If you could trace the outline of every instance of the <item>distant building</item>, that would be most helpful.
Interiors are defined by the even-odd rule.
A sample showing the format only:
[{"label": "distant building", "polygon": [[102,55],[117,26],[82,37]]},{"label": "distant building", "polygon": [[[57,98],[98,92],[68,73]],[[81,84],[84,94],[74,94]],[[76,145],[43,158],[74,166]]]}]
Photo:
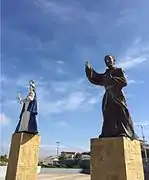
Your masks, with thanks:
[{"label": "distant building", "polygon": [[77,152],[70,152],[62,151],[61,154],[61,156],[63,156],[67,159],[73,159],[75,157],[76,153]]},{"label": "distant building", "polygon": [[146,155],[147,157],[149,162],[149,144],[147,143],[143,143],[141,140],[141,149],[143,161],[145,158]]},{"label": "distant building", "polygon": [[59,159],[58,158],[54,158],[52,162],[52,165],[59,165]]},{"label": "distant building", "polygon": [[46,157],[39,160],[41,162],[43,163],[41,164],[48,165],[57,165],[59,161],[56,156],[48,156],[50,157]]},{"label": "distant building", "polygon": [[81,155],[81,160],[90,160],[90,155]]}]

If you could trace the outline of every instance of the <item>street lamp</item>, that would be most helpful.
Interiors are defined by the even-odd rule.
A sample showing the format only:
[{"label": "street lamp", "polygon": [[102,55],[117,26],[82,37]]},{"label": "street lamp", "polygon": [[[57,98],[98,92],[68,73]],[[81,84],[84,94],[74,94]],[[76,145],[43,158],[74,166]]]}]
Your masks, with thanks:
[{"label": "street lamp", "polygon": [[[146,142],[144,132],[144,127],[145,127],[149,126],[149,125],[135,125],[141,128],[142,138],[144,144],[145,142]],[[148,162],[147,151],[145,147],[144,146],[143,144],[143,147],[145,155],[145,161]]]},{"label": "street lamp", "polygon": [[56,150],[57,158],[59,157],[59,146],[60,142],[56,142],[57,146]]}]

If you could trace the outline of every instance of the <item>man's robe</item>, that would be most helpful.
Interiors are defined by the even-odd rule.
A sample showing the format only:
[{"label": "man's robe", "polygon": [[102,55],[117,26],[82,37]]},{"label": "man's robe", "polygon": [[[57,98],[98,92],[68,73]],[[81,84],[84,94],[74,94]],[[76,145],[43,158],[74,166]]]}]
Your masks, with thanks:
[{"label": "man's robe", "polygon": [[102,132],[100,136],[101,137],[109,137],[122,136],[126,136],[131,138],[135,138],[136,136],[134,132],[133,122],[132,122],[123,92],[122,93],[122,88],[126,86],[127,85],[127,81],[124,74],[123,70],[120,68],[115,68],[107,69],[104,73],[100,74],[96,72],[91,67],[90,69],[86,67],[86,75],[88,79],[91,83],[95,85],[99,85],[105,87],[105,92],[102,103],[102,109],[104,121],[103,122]]}]

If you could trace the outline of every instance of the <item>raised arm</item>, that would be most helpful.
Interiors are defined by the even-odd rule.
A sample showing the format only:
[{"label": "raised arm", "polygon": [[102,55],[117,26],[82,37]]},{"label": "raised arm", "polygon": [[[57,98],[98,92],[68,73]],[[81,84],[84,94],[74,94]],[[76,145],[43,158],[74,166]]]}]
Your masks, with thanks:
[{"label": "raised arm", "polygon": [[26,99],[28,101],[33,101],[35,96],[35,94],[32,90],[28,95]]},{"label": "raised arm", "polygon": [[92,84],[97,85],[103,86],[104,85],[103,82],[103,74],[100,74],[98,73],[92,68],[85,67],[86,75],[88,79]]},{"label": "raised arm", "polygon": [[23,99],[23,98],[19,92],[18,97],[18,99],[21,105],[22,104],[26,102],[26,99]]},{"label": "raised arm", "polygon": [[33,100],[35,96],[35,94],[32,90],[27,96],[25,99],[19,94],[18,97],[18,101],[19,99],[20,104],[22,104],[28,101],[33,101]]}]

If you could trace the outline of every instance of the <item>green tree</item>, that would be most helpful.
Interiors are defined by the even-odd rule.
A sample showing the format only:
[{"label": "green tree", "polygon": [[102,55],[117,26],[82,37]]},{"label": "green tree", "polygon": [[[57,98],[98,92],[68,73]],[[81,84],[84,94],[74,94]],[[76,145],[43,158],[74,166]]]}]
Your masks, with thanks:
[{"label": "green tree", "polygon": [[74,162],[75,166],[79,167],[80,166],[81,156],[82,156],[81,153],[76,153],[74,157]]},{"label": "green tree", "polygon": [[38,164],[38,166],[43,166],[43,162],[41,161],[39,161]]},{"label": "green tree", "polygon": [[65,160],[66,160],[66,156],[64,153],[62,154],[58,157],[59,162],[60,161],[61,162]]},{"label": "green tree", "polygon": [[90,152],[83,152],[82,155],[90,155]]},{"label": "green tree", "polygon": [[5,155],[1,155],[0,157],[0,161],[7,162],[8,162],[8,159],[6,153]]},{"label": "green tree", "polygon": [[9,161],[8,160],[6,153],[5,155],[1,155],[0,158],[0,165],[7,165],[5,164]]},{"label": "green tree", "polygon": [[81,159],[81,153],[76,153],[74,157],[74,159],[79,160]]}]

